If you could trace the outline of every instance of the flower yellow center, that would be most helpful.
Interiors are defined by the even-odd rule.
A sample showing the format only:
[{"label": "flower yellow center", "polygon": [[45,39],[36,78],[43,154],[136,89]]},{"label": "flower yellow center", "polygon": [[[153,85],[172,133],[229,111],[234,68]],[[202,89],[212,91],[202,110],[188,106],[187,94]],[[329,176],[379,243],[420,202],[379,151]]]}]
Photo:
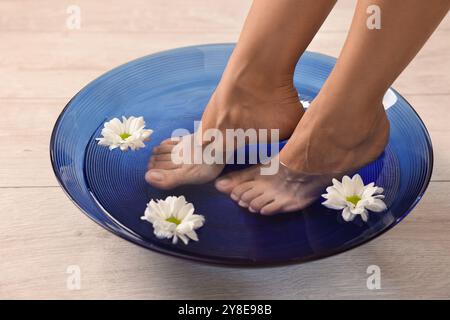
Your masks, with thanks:
[{"label": "flower yellow center", "polygon": [[349,196],[345,199],[349,202],[355,205],[356,206],[357,204],[361,199],[362,198],[357,195],[352,195],[354,196]]},{"label": "flower yellow center", "polygon": [[124,133],[120,134],[121,139],[124,140],[125,140],[131,136],[131,134],[127,133]]},{"label": "flower yellow center", "polygon": [[177,224],[175,225],[179,225],[181,222],[180,220],[174,217],[169,217],[171,218],[167,218],[166,221],[172,223]]}]

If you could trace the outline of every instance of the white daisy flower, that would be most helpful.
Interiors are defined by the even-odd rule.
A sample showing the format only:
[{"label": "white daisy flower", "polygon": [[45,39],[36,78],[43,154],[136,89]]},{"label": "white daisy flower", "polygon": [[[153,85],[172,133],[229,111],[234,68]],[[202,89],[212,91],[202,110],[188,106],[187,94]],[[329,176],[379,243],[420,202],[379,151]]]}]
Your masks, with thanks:
[{"label": "white daisy flower", "polygon": [[177,197],[175,196],[170,196],[163,200],[151,200],[148,204],[144,216],[140,218],[153,224],[154,232],[155,236],[161,239],[168,239],[172,238],[172,243],[176,244],[179,237],[186,245],[190,240],[199,241],[195,230],[203,226],[205,219],[202,215],[194,214],[194,208],[193,204],[186,201],[184,196]]},{"label": "white daisy flower", "polygon": [[351,221],[358,215],[360,215],[363,221],[367,222],[368,218],[368,210],[375,212],[382,212],[388,208],[382,199],[384,199],[383,190],[382,188],[376,186],[372,183],[365,185],[360,175],[356,174],[352,179],[347,176],[343,176],[342,183],[335,179],[332,180],[333,186],[328,187],[326,190],[327,193],[321,196],[326,199],[322,204],[328,208],[338,210],[342,210],[342,216],[345,221]]},{"label": "white daisy flower", "polygon": [[300,101],[303,107],[303,108],[307,109],[310,105],[311,103],[309,101],[305,100],[302,100]]},{"label": "white daisy flower", "polygon": [[117,148],[119,148],[123,151],[127,151],[129,148],[134,151],[139,149],[145,147],[144,141],[148,141],[150,136],[153,132],[153,130],[145,129],[145,122],[143,117],[134,117],[132,116],[128,118],[122,116],[122,122],[117,118],[115,118],[110,121],[105,123],[101,133],[103,137],[101,138],[97,138],[98,144],[104,146],[108,146],[110,150]]}]

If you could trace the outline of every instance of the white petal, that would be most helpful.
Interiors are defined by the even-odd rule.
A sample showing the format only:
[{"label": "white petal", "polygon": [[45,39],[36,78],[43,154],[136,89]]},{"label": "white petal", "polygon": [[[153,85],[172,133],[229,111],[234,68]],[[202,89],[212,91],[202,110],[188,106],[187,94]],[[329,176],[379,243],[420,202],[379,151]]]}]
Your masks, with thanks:
[{"label": "white petal", "polygon": [[355,208],[350,208],[350,212],[354,215],[358,215],[362,214],[365,210],[365,208],[363,207],[353,207]]},{"label": "white petal", "polygon": [[361,213],[361,217],[364,222],[367,222],[368,220],[368,214],[367,210],[363,210],[365,211]]},{"label": "white petal", "polygon": [[186,218],[188,216],[193,214],[194,213],[194,209],[193,205],[189,203],[190,204],[186,204],[178,211],[177,215],[177,219],[182,220]]},{"label": "white petal", "polygon": [[177,236],[182,240],[184,244],[188,244],[189,240],[190,239],[183,234],[178,234]]},{"label": "white petal", "polygon": [[340,198],[345,199],[346,197],[343,193],[339,192],[335,187],[328,187],[326,191],[327,191],[328,197],[336,197]]},{"label": "white petal", "polygon": [[337,179],[333,178],[332,180],[333,186],[337,192],[343,196],[345,196],[345,191],[343,187],[342,183],[340,183]]},{"label": "white petal", "polygon": [[177,197],[179,198],[175,198],[173,202],[172,209],[173,214],[178,218],[178,215],[183,208],[186,204],[186,202],[183,197]]},{"label": "white petal", "polygon": [[118,134],[122,133],[124,128],[122,122],[117,118],[115,118],[105,124],[105,128],[109,129],[116,134]]},{"label": "white petal", "polygon": [[387,208],[386,204],[380,199],[373,199],[367,206],[366,204],[366,208],[374,212],[382,212],[386,210]]},{"label": "white petal", "polygon": [[350,212],[349,208],[345,208],[342,212],[342,216],[345,221],[352,221],[354,219],[354,215]]},{"label": "white petal", "polygon": [[203,215],[193,214],[189,219],[189,221],[193,223],[193,228],[196,229],[197,229],[203,226],[205,221],[205,219]]},{"label": "white petal", "polygon": [[301,105],[302,103],[303,108],[307,109],[310,105],[310,102],[306,100],[301,100]]},{"label": "white petal", "polygon": [[155,236],[161,239],[167,239],[172,237],[173,235],[173,233],[167,230],[160,228],[154,228],[154,232]]},{"label": "white petal", "polygon": [[363,186],[363,191],[360,196],[363,198],[366,197],[370,197],[377,191],[377,187],[374,186],[374,183],[370,183],[370,184],[364,187]]},{"label": "white petal", "polygon": [[378,187],[376,191],[376,194],[380,194],[384,192],[384,189],[380,187]]},{"label": "white petal", "polygon": [[137,132],[140,128],[140,126],[139,122],[136,118],[132,117],[130,120],[128,130],[127,132],[131,134],[139,133]]},{"label": "white petal", "polygon": [[191,239],[195,241],[198,241],[199,240],[197,235],[195,231],[191,231],[185,234]]},{"label": "white petal", "polygon": [[153,130],[143,130],[141,136],[143,140],[144,138],[144,140],[150,137],[153,132]]},{"label": "white petal", "polygon": [[338,201],[334,201],[330,199],[323,202],[321,204],[330,209],[340,210],[345,208],[346,206],[346,205],[345,201],[342,202]]},{"label": "white petal", "polygon": [[334,186],[330,186],[326,188],[326,189],[327,194],[334,193],[332,192],[337,193],[337,191],[335,187]]},{"label": "white petal", "polygon": [[361,195],[364,190],[364,183],[360,175],[359,174],[355,174],[352,179],[353,189],[354,195]]},{"label": "white petal", "polygon": [[354,195],[354,189],[352,181],[349,176],[344,176],[342,181],[343,191],[344,195],[346,196],[350,196]]},{"label": "white petal", "polygon": [[159,214],[164,220],[171,217],[172,213],[170,209],[170,203],[167,201],[160,200],[157,204]]}]

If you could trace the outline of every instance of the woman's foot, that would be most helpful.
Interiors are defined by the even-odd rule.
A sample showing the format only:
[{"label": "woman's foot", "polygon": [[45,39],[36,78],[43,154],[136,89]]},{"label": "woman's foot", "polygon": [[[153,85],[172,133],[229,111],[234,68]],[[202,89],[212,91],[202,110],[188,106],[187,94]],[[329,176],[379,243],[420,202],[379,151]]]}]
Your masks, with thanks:
[{"label": "woman's foot", "polygon": [[219,191],[226,193],[241,206],[249,208],[249,211],[268,215],[280,212],[298,211],[305,208],[319,198],[324,188],[331,184],[332,178],[340,178],[345,174],[352,173],[376,159],[383,151],[387,143],[389,134],[389,124],[381,102],[377,102],[376,107],[369,103],[366,108],[360,104],[348,105],[343,108],[335,101],[330,103],[318,96],[307,111],[287,144],[275,159],[281,161],[280,170],[274,175],[261,175],[259,166],[255,166],[245,170],[231,173],[217,180],[216,187]]},{"label": "woman's foot", "polygon": [[145,177],[147,181],[154,186],[161,189],[170,189],[180,185],[191,184],[202,184],[210,181],[219,175],[223,168],[222,164],[215,164],[195,163],[193,160],[185,163],[181,163],[177,161],[173,161],[173,155],[176,154],[183,158],[183,151],[190,150],[192,155],[195,147],[195,139],[194,135],[188,135],[176,140],[168,139],[162,142],[159,146],[154,148],[152,156],[148,164],[148,170]]},{"label": "woman's foot", "polygon": [[[218,87],[212,96],[202,116],[202,133],[211,128],[220,130],[225,136],[225,129],[270,129],[279,130],[279,139],[288,139],[304,113],[303,108],[299,100],[298,94],[292,83],[292,75],[287,76],[282,79],[263,77],[260,73],[250,74],[237,69],[226,72]],[[193,151],[194,135],[190,135],[182,138],[180,142],[166,140],[153,150],[148,169],[145,177],[147,182],[160,189],[169,189],[186,184],[199,184],[214,180],[223,169],[224,164],[217,164],[195,163],[191,161],[176,164],[171,160],[171,155],[175,150],[177,154],[183,154],[187,151]],[[200,141],[206,147],[206,143]]]}]

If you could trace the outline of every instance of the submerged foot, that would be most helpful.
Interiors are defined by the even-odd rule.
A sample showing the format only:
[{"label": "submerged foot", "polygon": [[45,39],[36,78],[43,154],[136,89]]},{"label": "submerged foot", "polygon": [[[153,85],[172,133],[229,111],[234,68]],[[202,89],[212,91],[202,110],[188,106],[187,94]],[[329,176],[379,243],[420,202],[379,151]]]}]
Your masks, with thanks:
[{"label": "submerged foot", "polygon": [[[223,169],[224,164],[217,164],[195,163],[194,160],[181,163],[179,159],[183,157],[183,152],[190,151],[192,155],[195,144],[195,139],[194,135],[189,135],[176,140],[168,139],[162,142],[159,146],[154,148],[151,159],[148,164],[148,170],[145,176],[146,181],[157,188],[166,190],[187,184],[200,184],[208,182],[217,177]],[[178,155],[181,157],[174,161],[173,155]]]},{"label": "submerged foot", "polygon": [[365,165],[375,160],[383,151],[387,143],[389,132],[389,124],[382,105],[368,106],[368,108],[347,106],[345,110],[337,112],[339,106],[334,106],[330,103],[324,105],[324,100],[316,99],[304,116],[287,144],[275,159],[283,164],[275,175],[261,175],[260,166],[255,166],[248,169],[231,173],[222,177],[216,181],[216,187],[219,191],[230,194],[231,198],[241,206],[247,208],[252,212],[257,212],[266,215],[282,212],[298,211],[305,208],[318,199],[325,188],[330,185],[332,178],[340,178],[345,174],[353,173]]},{"label": "submerged foot", "polygon": [[[316,190],[321,189],[324,183],[329,183],[333,176],[329,175],[313,175],[296,173],[285,166],[281,164],[277,173],[273,175],[261,175],[260,165],[255,166],[241,171],[231,173],[221,178],[216,181],[216,188],[220,191],[230,194],[230,197],[240,205],[255,213],[260,213],[264,215],[269,215],[274,213],[295,211],[305,208],[317,199]],[[280,159],[274,159],[275,162]]]},{"label": "submerged foot", "polygon": [[[269,129],[279,129],[279,139],[287,139],[294,130],[304,112],[303,108],[299,100],[297,92],[294,87],[292,81],[282,82],[272,84],[268,82],[262,85],[257,80],[253,81],[247,77],[243,80],[229,76],[222,80],[208,104],[202,117],[202,133],[211,128],[217,129],[225,135],[225,129]],[[187,184],[199,184],[214,180],[223,169],[224,164],[216,164],[196,163],[193,159],[187,163],[174,163],[171,158],[171,154],[174,150],[178,153],[183,154],[192,150],[193,141],[198,137],[190,134],[179,141],[166,140],[153,150],[146,175],[146,181],[157,188],[168,189]],[[200,144],[206,147],[206,143],[200,140]]]}]

